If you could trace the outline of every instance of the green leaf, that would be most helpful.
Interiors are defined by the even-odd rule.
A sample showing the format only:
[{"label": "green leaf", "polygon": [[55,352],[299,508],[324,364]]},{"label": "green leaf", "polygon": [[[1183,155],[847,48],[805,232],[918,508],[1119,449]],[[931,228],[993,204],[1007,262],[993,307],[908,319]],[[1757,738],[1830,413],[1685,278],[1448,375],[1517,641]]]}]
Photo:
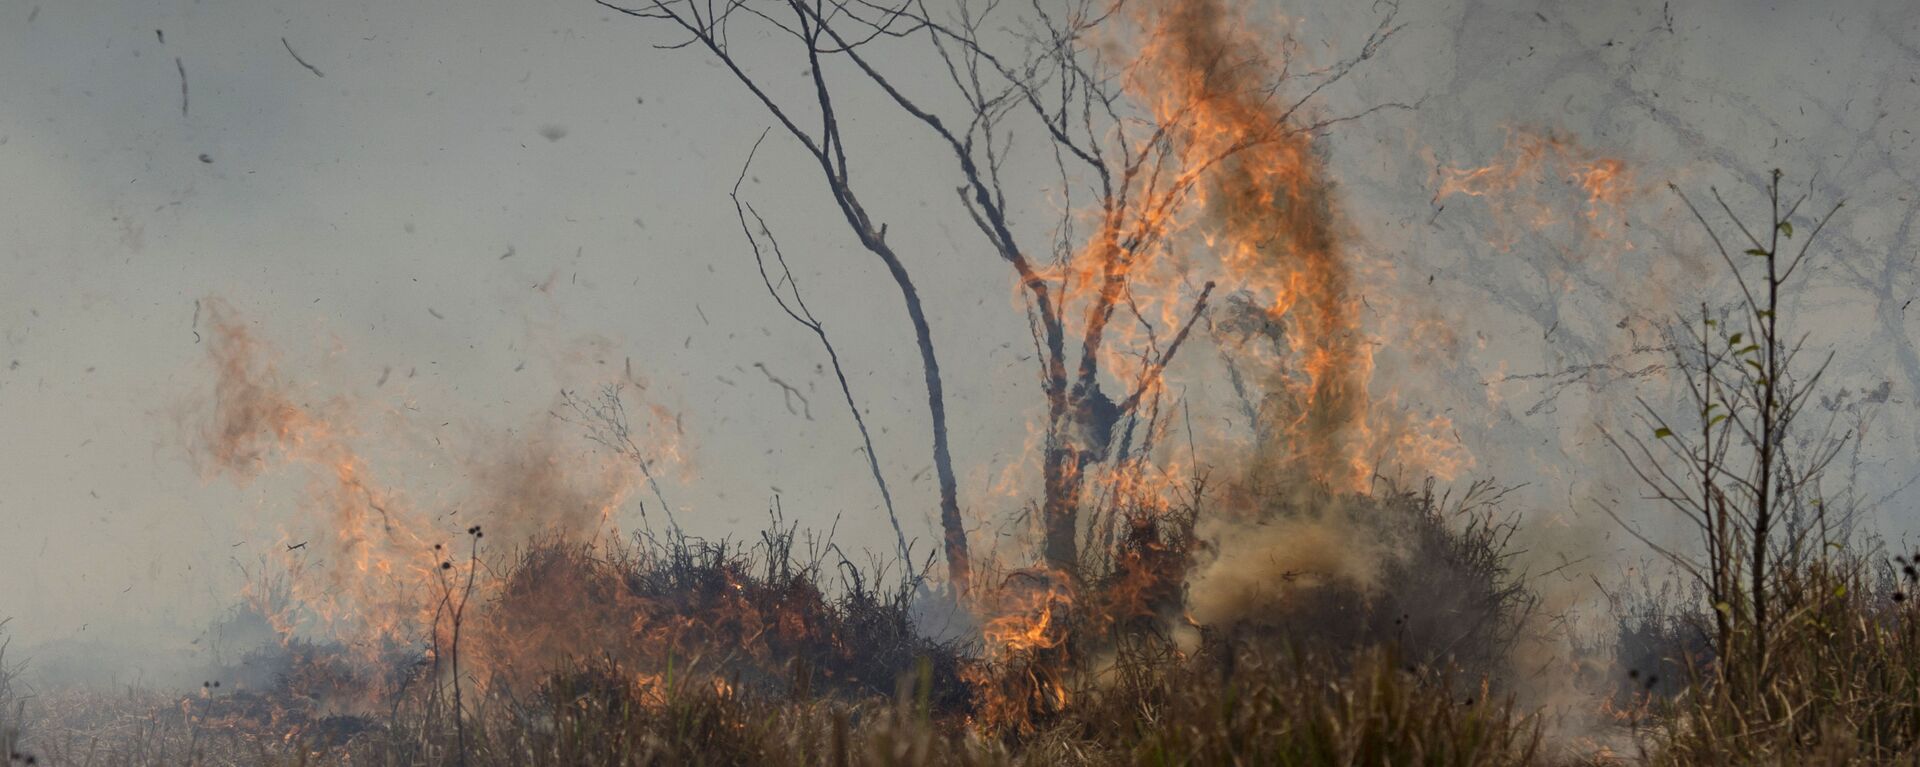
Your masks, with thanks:
[{"label": "green leaf", "polygon": [[1761,318],[1770,318],[1773,316],[1773,312],[1770,310],[1761,310],[1756,312],[1757,316]]},{"label": "green leaf", "polygon": [[1673,436],[1672,430],[1664,427],[1656,428],[1654,434],[1656,438],[1669,438]]},{"label": "green leaf", "polygon": [[1760,347],[1756,344],[1751,344],[1746,347],[1735,351],[1740,354],[1749,354],[1758,351]]},{"label": "green leaf", "polygon": [[1707,425],[1710,427],[1717,424],[1722,421],[1726,420],[1728,416],[1725,413],[1712,418]]},{"label": "green leaf", "polygon": [[1727,343],[1731,346],[1739,344],[1744,336],[1743,333],[1739,333],[1737,332],[1730,337]]},{"label": "green leaf", "polygon": [[1793,227],[1790,221],[1784,221],[1784,220],[1779,223],[1779,229],[1785,236],[1789,238],[1793,237]]},{"label": "green leaf", "polygon": [[1751,248],[1745,251],[1746,255],[1765,257],[1770,255],[1768,251],[1760,248]]}]

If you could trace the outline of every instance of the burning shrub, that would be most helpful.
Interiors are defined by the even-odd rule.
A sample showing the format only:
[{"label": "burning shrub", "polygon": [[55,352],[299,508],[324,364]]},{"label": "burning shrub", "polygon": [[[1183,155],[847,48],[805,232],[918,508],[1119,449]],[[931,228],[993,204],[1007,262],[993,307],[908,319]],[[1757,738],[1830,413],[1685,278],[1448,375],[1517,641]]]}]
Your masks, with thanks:
[{"label": "burning shrub", "polygon": [[1475,484],[1456,500],[1425,490],[1362,496],[1269,488],[1246,484],[1202,515],[1198,488],[1184,506],[1139,502],[1096,518],[1078,574],[1033,567],[980,581],[996,585],[976,598],[985,616],[986,658],[967,669],[982,725],[1013,735],[1032,734],[1063,718],[1082,698],[1120,693],[1145,706],[1164,704],[1161,680],[1196,664],[1231,669],[1246,652],[1346,660],[1367,647],[1393,653],[1415,668],[1455,670],[1484,677],[1503,671],[1508,650],[1533,604],[1533,596],[1509,571],[1506,543],[1514,527],[1498,515],[1502,492],[1488,484]]},{"label": "burning shrub", "polygon": [[503,659],[490,665],[502,681],[524,690],[574,661],[594,660],[606,663],[605,672],[652,683],[674,674],[745,687],[776,696],[862,698],[889,693],[897,679],[923,661],[930,664],[943,711],[964,706],[957,648],[919,637],[908,615],[908,586],[887,593],[875,589],[855,565],[841,561],[842,584],[833,595],[823,589],[820,559],[802,563],[794,557],[795,529],[773,527],[755,547],[678,536],[604,550],[556,541],[537,543],[521,553],[505,577],[497,599],[486,608],[481,654]]},{"label": "burning shrub", "polygon": [[1501,490],[1478,482],[1457,499],[1435,496],[1430,485],[1419,493],[1391,491],[1371,496],[1336,496],[1320,490],[1281,492],[1256,488],[1235,501],[1254,510],[1251,523],[1227,519],[1205,528],[1221,539],[1189,579],[1190,609],[1195,623],[1234,641],[1277,642],[1303,649],[1333,650],[1375,646],[1396,647],[1406,660],[1420,665],[1457,666],[1478,674],[1496,671],[1533,604],[1533,594],[1509,572],[1506,545],[1515,527],[1500,516]]}]

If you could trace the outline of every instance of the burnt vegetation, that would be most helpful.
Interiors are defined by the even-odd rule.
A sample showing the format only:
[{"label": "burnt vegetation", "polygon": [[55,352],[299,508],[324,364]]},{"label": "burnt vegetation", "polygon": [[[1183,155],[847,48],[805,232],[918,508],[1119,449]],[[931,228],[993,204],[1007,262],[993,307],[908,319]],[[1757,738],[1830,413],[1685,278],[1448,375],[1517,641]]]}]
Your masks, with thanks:
[{"label": "burnt vegetation", "polygon": [[[1525,596],[1504,567],[1503,536],[1483,498],[1449,503],[1426,492],[1383,495],[1383,525],[1407,526],[1419,553],[1390,570],[1380,599],[1332,589],[1286,613],[1222,627],[1197,627],[1181,618],[1185,576],[1204,545],[1191,531],[1198,506],[1169,512],[1118,511],[1110,536],[1092,538],[1078,610],[1061,594],[1023,604],[1058,616],[1012,615],[1030,637],[992,652],[977,640],[939,641],[928,636],[944,627],[913,600],[925,577],[897,561],[861,566],[777,519],[752,543],[644,536],[611,548],[539,539],[498,558],[504,586],[469,614],[471,646],[393,648],[372,663],[341,646],[295,640],[250,651],[191,696],[67,697],[36,716],[37,744],[63,763],[92,755],[103,763],[646,764],[1013,764],[1254,760],[1395,762],[1421,754],[1459,764],[1509,764],[1539,750],[1539,729],[1500,688],[1489,654],[1524,617]],[[450,662],[498,651],[512,644],[515,657],[563,658],[537,667],[493,666],[455,705]],[[106,711],[139,712],[140,727],[106,734],[77,727]],[[543,644],[594,649],[574,657],[526,652]],[[1032,573],[1001,573],[1016,598]],[[1427,602],[1442,578],[1451,580],[1443,602]],[[1460,610],[1471,620],[1442,620]]]},{"label": "burnt vegetation", "polygon": [[[1444,764],[1448,765],[1902,763],[1920,754],[1920,552],[1893,553],[1849,531],[1859,510],[1830,507],[1820,481],[1839,435],[1821,429],[1805,440],[1796,418],[1818,379],[1793,365],[1802,349],[1775,320],[1799,259],[1775,259],[1796,234],[1776,181],[1768,189],[1777,241],[1756,241],[1727,268],[1762,274],[1727,311],[1696,320],[1691,344],[1674,343],[1677,368],[1693,374],[1695,443],[1679,439],[1684,427],[1651,406],[1638,432],[1614,435],[1661,501],[1694,519],[1704,543],[1688,549],[1652,546],[1683,577],[1611,588],[1614,631],[1576,636],[1574,657],[1534,667],[1520,649],[1548,627],[1526,575],[1513,569],[1515,520],[1498,485],[1474,482],[1456,494],[1377,483],[1370,493],[1347,493],[1258,472],[1220,484],[1197,472],[1173,494],[1108,491],[1089,504],[1071,568],[977,569],[978,600],[963,611],[933,585],[934,558],[854,557],[773,514],[759,538],[740,542],[644,533],[617,544],[544,537],[493,547],[479,527],[468,528],[463,552],[435,544],[439,589],[426,642],[365,649],[283,636],[216,670],[194,693],[33,694],[0,653],[0,737],[14,763],[687,764]],[[1325,528],[1379,545],[1364,576],[1341,578],[1327,565],[1256,571],[1251,589],[1216,581],[1236,542],[1208,531],[1209,520],[1233,512],[1259,521],[1229,531],[1244,538]],[[270,579],[258,599],[225,623],[233,635],[266,633],[290,593]],[[1543,677],[1577,696],[1571,710],[1538,699]],[[1219,593],[1246,600],[1222,612]],[[476,572],[495,585],[476,592]]]},{"label": "burnt vegetation", "polygon": [[[1476,765],[1913,763],[1920,751],[1920,551],[1894,554],[1855,531],[1863,515],[1826,478],[1849,435],[1810,420],[1827,360],[1792,329],[1789,300],[1832,210],[1809,216],[1772,173],[1761,220],[1686,202],[1739,290],[1731,301],[1705,302],[1668,334],[1680,405],[1655,393],[1606,439],[1646,489],[1641,507],[1608,509],[1675,577],[1610,588],[1610,626],[1581,626],[1547,609],[1514,544],[1522,516],[1494,482],[1400,484],[1381,473],[1405,435],[1369,401],[1371,359],[1321,136],[1359,114],[1329,114],[1313,99],[1370,59],[1397,29],[1390,3],[1351,57],[1317,68],[1293,60],[1294,40],[1266,52],[1225,4],[1204,0],[1150,4],[1148,13],[1083,1],[1026,20],[1010,52],[987,45],[993,3],[934,14],[924,3],[656,1],[600,4],[675,35],[660,46],[709,59],[731,75],[817,172],[831,211],[897,290],[924,389],[939,548],[921,552],[900,521],[921,516],[896,495],[824,312],[811,309],[768,218],[740,193],[760,144],[748,152],[731,196],[737,221],[768,297],[826,354],[898,550],[852,553],[774,512],[757,537],[713,540],[688,535],[668,498],[664,458],[617,388],[562,393],[552,415],[635,471],[664,525],[622,538],[598,526],[610,517],[537,462],[501,505],[550,522],[589,508],[594,522],[503,534],[412,508],[380,486],[344,436],[248,354],[255,344],[220,308],[209,350],[222,368],[214,459],[253,472],[273,459],[316,467],[335,536],[284,546],[289,562],[370,553],[380,578],[334,575],[319,594],[266,574],[215,635],[249,643],[235,660],[214,662],[198,689],[40,692],[24,688],[0,643],[0,745],[15,764],[616,765],[721,764],[889,765],[1098,764]],[[981,253],[1008,268],[1034,344],[1036,488],[1013,553],[974,549],[948,444],[948,407],[933,330],[911,271],[917,242],[890,234],[837,110],[852,91],[875,100],[943,152],[956,211],[976,226]],[[1186,394],[1167,380],[1182,351],[1212,340],[1252,437],[1221,459],[1196,446]],[[1071,210],[1055,222],[1024,221],[1002,178],[1014,135],[1039,138]],[[912,94],[871,53],[884,44],[916,44],[954,88],[937,97]],[[803,89],[776,90],[739,59],[747,39],[800,57]],[[1638,526],[1647,507],[1673,513],[1691,538],[1678,546]],[[358,633],[319,632],[312,602],[338,598]],[[1114,24],[1148,48],[1131,62],[1106,56]]]}]

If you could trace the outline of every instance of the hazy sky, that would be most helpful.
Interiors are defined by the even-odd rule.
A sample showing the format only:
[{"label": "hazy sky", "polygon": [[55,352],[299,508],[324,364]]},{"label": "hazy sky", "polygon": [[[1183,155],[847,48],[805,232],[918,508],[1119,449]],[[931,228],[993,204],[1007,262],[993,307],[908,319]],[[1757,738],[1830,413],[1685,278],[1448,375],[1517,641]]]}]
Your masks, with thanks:
[{"label": "hazy sky", "polygon": [[[280,372],[315,401],[349,398],[371,434],[402,433],[432,461],[458,462],[514,435],[571,438],[546,418],[559,389],[644,377],[646,398],[682,415],[691,465],[666,483],[689,528],[704,534],[754,531],[775,493],[792,518],[823,527],[841,512],[840,540],[850,548],[889,545],[858,441],[816,344],[766,297],[726,195],[768,116],[699,51],[656,51],[668,31],[584,2],[0,1],[0,614],[27,640],[83,639],[103,626],[159,627],[185,638],[232,601],[240,563],[255,567],[296,513],[297,474],[239,487],[201,474],[189,454],[211,383],[195,301],[220,296],[281,354]],[[1740,200],[1776,165],[1821,201],[1848,198],[1803,304],[1815,343],[1834,345],[1843,426],[1860,425],[1859,484],[1898,533],[1920,515],[1919,310],[1913,227],[1920,181],[1920,12],[1910,3],[1406,2],[1392,43],[1326,103],[1334,112],[1393,101],[1414,105],[1347,125],[1326,142],[1364,251],[1396,267],[1362,290],[1447,326],[1452,343],[1382,351],[1380,381],[1423,412],[1447,413],[1478,460],[1470,475],[1529,482],[1529,517],[1587,538],[1568,548],[1641,556],[1624,540],[1608,542],[1591,501],[1633,495],[1598,444],[1596,426],[1622,424],[1635,383],[1619,376],[1658,359],[1630,352],[1648,322],[1724,288],[1666,182],[1698,194],[1717,184]],[[1021,447],[1038,398],[1008,274],[954,208],[947,160],[868,94],[851,102],[846,120],[869,191],[923,286],[947,373],[963,505],[981,515],[1016,505],[984,491]],[[847,361],[911,534],[931,541],[933,496],[917,358],[886,274],[851,241],[799,150],[774,134],[743,191],[770,219]],[[1498,162],[1512,130],[1552,131],[1628,165],[1638,189],[1624,224],[1599,237],[1527,230],[1518,214],[1468,197],[1435,201],[1436,168]],[[1350,50],[1379,15],[1364,3],[1258,3],[1257,14],[1297,16],[1306,48],[1328,58]],[[758,74],[797,84],[801,65],[768,37],[750,55]],[[881,55],[911,86],[941,93],[917,46]],[[784,397],[775,376],[806,393],[807,409]],[[1051,199],[1038,188],[1013,191],[1041,210]]]}]

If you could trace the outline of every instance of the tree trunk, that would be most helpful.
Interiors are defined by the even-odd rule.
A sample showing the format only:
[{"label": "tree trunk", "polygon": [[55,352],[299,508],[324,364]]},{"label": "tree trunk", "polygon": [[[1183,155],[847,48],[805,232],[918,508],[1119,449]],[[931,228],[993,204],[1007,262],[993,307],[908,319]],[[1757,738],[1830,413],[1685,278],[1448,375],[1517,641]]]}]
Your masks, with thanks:
[{"label": "tree trunk", "polygon": [[1044,469],[1044,557],[1048,566],[1058,572],[1071,574],[1077,571],[1077,515],[1081,485],[1081,471],[1076,450],[1063,444],[1054,443],[1046,447]]},{"label": "tree trunk", "polygon": [[[905,303],[922,361],[933,439],[933,462],[939,487],[942,528],[950,581],[958,592],[965,593],[970,589],[971,567],[968,543],[957,501],[957,485],[950,452],[943,386],[931,333],[918,292],[903,264],[884,239],[884,232],[862,231],[864,244],[884,262],[897,285]],[[862,221],[850,214],[850,222],[858,226]]]}]

